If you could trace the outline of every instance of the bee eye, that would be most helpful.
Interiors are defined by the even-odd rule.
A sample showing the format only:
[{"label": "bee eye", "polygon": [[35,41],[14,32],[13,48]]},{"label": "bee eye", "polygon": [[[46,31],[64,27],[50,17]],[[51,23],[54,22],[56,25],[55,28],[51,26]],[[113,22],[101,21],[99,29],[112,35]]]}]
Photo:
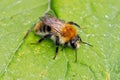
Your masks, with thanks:
[{"label": "bee eye", "polygon": [[71,44],[74,44],[76,42],[73,40],[72,39]]},{"label": "bee eye", "polygon": [[71,40],[70,43],[73,48],[77,48],[75,47],[77,46],[75,40]]}]

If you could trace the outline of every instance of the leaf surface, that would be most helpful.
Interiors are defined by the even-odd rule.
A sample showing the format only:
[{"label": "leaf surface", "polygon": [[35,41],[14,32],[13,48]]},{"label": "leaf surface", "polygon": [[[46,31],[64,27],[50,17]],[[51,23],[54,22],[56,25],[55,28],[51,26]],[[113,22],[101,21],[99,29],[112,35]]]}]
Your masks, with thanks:
[{"label": "leaf surface", "polygon": [[35,42],[41,38],[40,36],[36,36],[33,31],[29,34],[25,41],[22,41],[23,36],[24,36],[26,31],[35,23],[36,23],[38,19],[47,9],[47,0],[43,0],[33,1],[35,0],[27,1],[29,0],[23,1],[22,0],[16,1],[15,0],[7,1],[1,0],[0,5],[1,5],[0,10],[1,14],[0,17],[0,26],[1,24],[0,33],[0,56],[0,71],[1,79],[6,80],[14,80],[12,79],[19,80],[55,80],[119,80],[120,78],[120,59],[119,61],[120,55],[120,49],[119,51],[120,45],[119,46],[120,38],[120,4],[119,6],[120,1],[118,0],[114,1],[114,0],[105,1],[103,0],[99,1],[95,0],[76,0],[72,1],[68,0],[52,0],[51,5],[52,8],[60,19],[62,19],[66,21],[73,21],[77,23],[83,28],[86,28],[84,29],[80,29],[76,28],[83,41],[87,42],[93,45],[93,47],[91,47],[87,45],[81,45],[81,46],[78,50],[78,61],[76,64],[74,61],[75,57],[74,54],[74,50],[70,48],[65,48],[63,51],[59,50],[59,53],[56,59],[57,60],[52,60],[53,57],[55,52],[55,46],[52,40],[48,39],[37,45],[33,45],[29,44]]}]

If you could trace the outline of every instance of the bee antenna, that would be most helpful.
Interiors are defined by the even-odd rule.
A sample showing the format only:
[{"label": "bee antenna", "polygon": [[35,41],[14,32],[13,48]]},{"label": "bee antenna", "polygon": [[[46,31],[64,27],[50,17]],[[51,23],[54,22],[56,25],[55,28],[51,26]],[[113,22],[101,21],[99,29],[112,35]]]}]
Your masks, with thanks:
[{"label": "bee antenna", "polygon": [[86,44],[92,47],[94,46],[86,42],[81,42],[84,44]]},{"label": "bee antenna", "polygon": [[80,27],[81,26],[76,23],[72,21],[69,21],[68,23],[76,26],[80,28]]},{"label": "bee antenna", "polygon": [[79,36],[78,36],[81,43],[86,44],[92,47],[94,46],[86,42],[82,41],[81,37]]}]

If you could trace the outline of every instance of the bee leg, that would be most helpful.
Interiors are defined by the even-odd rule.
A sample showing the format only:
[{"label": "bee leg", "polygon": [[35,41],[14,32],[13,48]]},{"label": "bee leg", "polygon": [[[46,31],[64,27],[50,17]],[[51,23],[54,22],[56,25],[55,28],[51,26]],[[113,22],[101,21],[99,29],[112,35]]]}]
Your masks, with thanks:
[{"label": "bee leg", "polygon": [[55,59],[58,53],[60,42],[59,43],[59,38],[60,37],[56,36],[56,52],[54,57],[52,58]]},{"label": "bee leg", "polygon": [[44,36],[35,43],[30,43],[33,44],[37,44],[41,42],[47,38],[49,38],[53,35],[52,34],[53,33],[48,34]]},{"label": "bee leg", "polygon": [[75,51],[75,62],[77,62],[77,49],[75,43],[76,42],[71,40],[70,42],[71,46]]},{"label": "bee leg", "polygon": [[75,62],[77,62],[77,49],[75,49]]},{"label": "bee leg", "polygon": [[67,41],[62,47],[61,51],[63,51],[64,47],[65,49],[68,43]]},{"label": "bee leg", "polygon": [[72,25],[74,25],[80,28],[80,26],[76,23],[71,21],[67,22]]}]

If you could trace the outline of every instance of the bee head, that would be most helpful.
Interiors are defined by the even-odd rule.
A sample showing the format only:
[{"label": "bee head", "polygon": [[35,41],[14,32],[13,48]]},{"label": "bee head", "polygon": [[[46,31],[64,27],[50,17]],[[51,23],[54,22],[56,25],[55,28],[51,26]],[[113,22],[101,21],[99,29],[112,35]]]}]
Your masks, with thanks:
[{"label": "bee head", "polygon": [[70,41],[70,45],[74,48],[79,48],[80,44],[80,38],[77,34],[77,36],[74,36],[76,37],[71,40]]},{"label": "bee head", "polygon": [[90,45],[88,46],[94,47],[92,45],[86,42],[82,41],[82,40],[78,34],[76,37],[75,35],[75,38],[70,41],[70,45],[74,48],[79,48],[80,44],[80,43]]}]

